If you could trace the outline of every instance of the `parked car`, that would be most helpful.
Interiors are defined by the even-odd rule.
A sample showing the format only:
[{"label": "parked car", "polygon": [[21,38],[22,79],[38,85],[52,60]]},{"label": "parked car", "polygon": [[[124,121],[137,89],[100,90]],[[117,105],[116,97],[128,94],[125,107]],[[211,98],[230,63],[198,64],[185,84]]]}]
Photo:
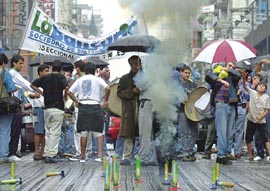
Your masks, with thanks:
[{"label": "parked car", "polygon": [[110,143],[114,145],[114,149],[115,148],[117,137],[119,133],[120,127],[120,123],[121,119],[119,117],[111,116],[110,118],[109,127],[107,131],[106,138],[107,143]]}]

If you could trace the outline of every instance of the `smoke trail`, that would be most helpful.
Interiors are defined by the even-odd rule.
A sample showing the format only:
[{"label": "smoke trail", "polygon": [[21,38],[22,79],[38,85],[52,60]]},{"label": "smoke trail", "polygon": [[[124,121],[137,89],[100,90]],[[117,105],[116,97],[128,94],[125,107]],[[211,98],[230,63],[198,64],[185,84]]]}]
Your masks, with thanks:
[{"label": "smoke trail", "polygon": [[177,118],[177,109],[175,105],[177,100],[183,103],[186,99],[183,92],[184,90],[180,88],[172,80],[172,69],[180,62],[185,62],[190,61],[192,37],[193,26],[193,22],[203,1],[201,0],[123,0],[119,0],[120,5],[131,10],[138,15],[143,15],[146,21],[147,25],[154,29],[157,35],[163,42],[156,48],[155,53],[149,55],[144,58],[144,76],[145,77],[134,83],[139,83],[140,80],[150,84],[148,90],[148,94],[151,98],[153,102],[153,109],[157,112],[159,121],[161,125],[160,131],[156,141],[157,146],[162,160],[166,161],[175,154],[174,149],[174,136],[176,132],[175,126],[173,123]]}]

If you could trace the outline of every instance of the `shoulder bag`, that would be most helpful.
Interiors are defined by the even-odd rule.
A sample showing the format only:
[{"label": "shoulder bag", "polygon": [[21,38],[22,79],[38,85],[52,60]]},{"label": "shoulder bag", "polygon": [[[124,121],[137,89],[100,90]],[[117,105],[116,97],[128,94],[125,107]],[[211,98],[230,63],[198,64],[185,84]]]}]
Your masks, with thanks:
[{"label": "shoulder bag", "polygon": [[6,88],[3,83],[4,78],[5,74],[5,70],[3,69],[2,68],[0,83],[0,114],[4,114],[15,113],[19,111],[20,109],[20,101],[17,97],[12,94],[10,94],[8,93]]}]

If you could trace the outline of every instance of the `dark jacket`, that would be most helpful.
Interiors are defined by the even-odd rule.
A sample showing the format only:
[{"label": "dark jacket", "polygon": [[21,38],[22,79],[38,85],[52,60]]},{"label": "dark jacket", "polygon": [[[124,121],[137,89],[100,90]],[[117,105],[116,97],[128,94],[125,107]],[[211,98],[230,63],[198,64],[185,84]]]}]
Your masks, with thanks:
[{"label": "dark jacket", "polygon": [[122,108],[121,123],[119,135],[128,138],[134,138],[137,133],[136,131],[138,130],[137,126],[138,119],[137,121],[138,113],[138,98],[139,94],[134,93],[133,90],[135,86],[133,80],[133,76],[134,78],[135,74],[131,72],[121,77],[119,83],[118,87],[117,92],[118,97],[121,99],[122,103]]},{"label": "dark jacket", "polygon": [[[231,69],[229,69],[228,74],[229,74],[228,78],[224,79],[225,80],[230,84],[229,91],[229,100],[231,100],[233,102],[238,102],[237,91],[237,89],[238,83],[241,77],[240,73],[238,71]],[[205,81],[210,84],[212,90],[211,95],[211,102],[213,105],[215,97],[222,85],[222,83],[215,80],[219,79],[218,78],[218,74],[217,74],[213,72],[209,72],[206,76]]]}]

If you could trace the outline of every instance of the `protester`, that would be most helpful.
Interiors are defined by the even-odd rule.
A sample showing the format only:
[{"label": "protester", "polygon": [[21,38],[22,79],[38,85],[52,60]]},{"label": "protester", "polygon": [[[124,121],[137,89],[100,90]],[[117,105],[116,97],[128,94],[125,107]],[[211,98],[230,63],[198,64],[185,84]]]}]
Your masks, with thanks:
[{"label": "protester", "polygon": [[[198,135],[198,126],[197,122],[192,121],[189,119],[187,117],[184,110],[184,103],[181,103],[179,110],[179,114],[178,119],[179,120],[177,128],[178,138],[177,136],[178,141],[181,140],[182,144],[182,150],[178,151],[178,155],[177,156],[180,160],[185,161],[194,161],[196,160],[195,156],[195,152],[193,150],[193,146],[194,148]],[[197,87],[197,86],[198,85],[191,81],[190,82],[191,68],[187,66],[183,66],[181,70],[181,86],[185,89],[185,93],[187,94]]]},{"label": "protester", "polygon": [[145,166],[148,165],[156,165],[157,163],[156,149],[153,146],[152,126],[153,120],[153,104],[151,99],[149,95],[148,89],[150,85],[146,81],[144,72],[142,67],[141,64],[139,64],[137,73],[133,79],[134,83],[136,86],[138,92],[140,92],[139,101],[138,121],[139,129],[139,142],[140,144],[139,149],[138,156],[141,160],[141,165]]},{"label": "protester", "polygon": [[[270,145],[269,138],[267,133],[266,124],[266,120],[265,118],[267,114],[270,107],[269,96],[265,93],[267,89],[267,86],[265,82],[259,82],[255,91],[250,88],[245,84],[246,80],[246,73],[242,73],[243,79],[243,86],[245,90],[249,93],[250,97],[249,108],[249,112],[247,116],[248,122],[247,121],[246,137],[246,141],[248,150],[249,160],[251,161],[254,159],[252,151],[252,147],[251,143],[256,130],[258,130],[260,134],[262,140],[265,144],[268,153],[270,153]],[[269,161],[270,160],[270,156],[267,156],[267,161]]]},{"label": "protester", "polygon": [[140,63],[141,65],[141,60],[138,56],[132,55],[128,60],[131,69],[129,73],[122,76],[120,79],[118,87],[117,92],[118,97],[120,98],[122,102],[122,106],[121,123],[119,135],[124,137],[124,144],[123,159],[124,160],[120,161],[120,165],[131,165],[131,160],[134,142],[134,139],[136,135],[136,132],[138,128],[138,123],[137,119],[138,115],[138,100],[139,92],[137,88],[135,87],[134,83],[133,78],[136,74],[138,71],[138,67]]},{"label": "protester", "polygon": [[[18,90],[18,91],[15,92],[15,96],[19,98],[22,104],[23,102],[24,104],[24,91],[28,91],[32,93],[29,94],[33,94],[34,90],[30,87],[30,82],[25,79],[20,73],[23,67],[24,63],[24,58],[20,55],[16,54],[12,56],[11,61],[10,60],[11,66],[10,73],[15,84]],[[21,132],[22,122],[22,114],[20,109],[17,113],[14,113],[14,116],[12,121],[11,130],[11,139],[9,145],[9,154],[11,159],[19,161],[21,156],[22,156],[18,148],[18,145]],[[32,96],[36,96],[35,94]]]},{"label": "protester", "polygon": [[[29,101],[34,109],[34,113],[37,115],[38,119],[38,121],[35,125],[34,129],[35,149],[33,157],[34,160],[42,160],[44,155],[45,143],[45,129],[44,110],[44,97],[42,96],[36,96],[32,97],[29,95],[30,98]],[[41,64],[37,69],[39,77],[41,77],[45,76],[49,74],[49,66],[45,64]],[[40,144],[41,146],[41,150],[39,153]]]},{"label": "protester", "polygon": [[[64,96],[66,97],[69,86],[67,81],[65,77],[61,73],[61,69],[62,69],[60,61],[56,60],[52,65],[52,73],[46,76],[44,76],[33,81],[31,85],[32,88],[44,96],[45,110],[44,109],[45,123],[45,132],[46,130],[45,138],[46,142],[45,147],[45,157],[46,155],[45,163],[55,163],[61,161],[57,157],[59,142],[60,141],[61,127],[63,122],[64,114],[64,103],[63,90],[65,90]],[[43,89],[43,92],[37,88],[40,87]]]},{"label": "protester", "polygon": [[239,72],[235,70],[235,64],[231,62],[227,62],[225,67],[222,68],[222,70],[228,73],[228,77],[224,78],[225,79],[218,78],[218,74],[212,72],[208,73],[206,77],[206,81],[210,84],[212,91],[211,95],[211,99],[215,105],[215,125],[217,133],[217,146],[218,150],[216,162],[222,164],[226,165],[233,164],[229,160],[229,155],[231,155],[231,151],[232,147],[234,131],[235,127],[235,120],[236,116],[238,99],[237,96],[237,87],[240,77],[241,76]]},{"label": "protester", "polygon": [[[3,163],[10,162],[9,157],[8,159],[9,153],[9,145],[10,139],[11,125],[13,117],[13,114],[2,114],[1,112],[0,117],[0,164]],[[8,63],[8,59],[6,55],[2,53],[0,53],[0,97],[2,96],[3,92],[3,88],[5,87],[8,93],[16,92],[16,88],[11,75],[5,68]],[[4,75],[4,77],[1,76]]]},{"label": "protester", "polygon": [[[243,141],[244,139],[244,132],[246,123],[246,119],[247,109],[246,111],[247,104],[249,100],[249,96],[247,92],[245,91],[243,83],[244,83],[243,80],[240,80],[238,86],[238,90],[237,94],[239,99],[239,101],[237,105],[237,114],[235,123],[234,148],[234,157],[232,154],[231,159],[237,159],[241,158],[242,148]],[[251,85],[246,80],[246,84],[249,88]]]},{"label": "protester", "polygon": [[[103,139],[103,135],[104,117],[100,103],[101,103],[102,99],[101,94],[107,86],[107,84],[101,78],[94,76],[96,68],[94,64],[90,63],[85,65],[84,69],[85,75],[75,81],[68,92],[68,94],[74,102],[76,107],[78,108],[77,130],[81,135],[81,155],[80,162],[84,163],[86,160],[86,154],[87,138],[92,132],[94,135],[94,137],[98,138],[98,158],[95,159],[96,162],[102,162],[103,153],[102,151]],[[78,99],[73,95],[78,93]]]}]

